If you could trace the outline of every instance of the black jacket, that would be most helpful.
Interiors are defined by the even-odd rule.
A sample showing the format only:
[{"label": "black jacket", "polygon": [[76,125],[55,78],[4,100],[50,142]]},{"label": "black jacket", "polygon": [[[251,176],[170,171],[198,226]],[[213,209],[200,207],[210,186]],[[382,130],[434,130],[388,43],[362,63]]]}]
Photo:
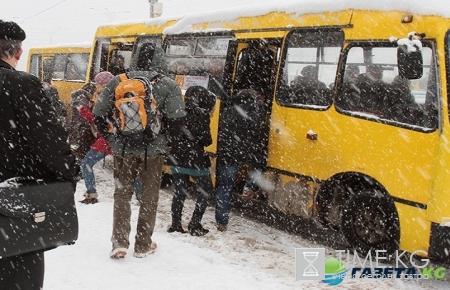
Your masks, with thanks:
[{"label": "black jacket", "polygon": [[185,98],[187,115],[181,119],[176,124],[172,122],[172,126],[177,125],[178,134],[173,134],[171,141],[171,151],[168,157],[168,164],[175,166],[196,169],[205,169],[211,166],[210,159],[204,148],[212,144],[212,139],[210,131],[210,113],[215,104],[215,96],[202,87],[191,87],[186,91]]},{"label": "black jacket", "polygon": [[67,133],[62,126],[58,123],[56,114],[52,108],[50,101],[46,98],[41,82],[34,75],[17,71],[4,61],[0,60],[0,74],[6,74],[0,94],[0,181],[15,177],[30,177],[48,179],[59,177],[71,180],[77,177],[79,170],[75,162],[75,157],[72,153],[67,142]]},{"label": "black jacket", "polygon": [[263,102],[259,100],[257,96],[246,92],[242,92],[238,94],[231,96],[221,114],[220,120],[218,158],[220,165],[264,163],[266,154],[265,149],[265,145],[267,138],[266,134],[265,111],[265,106]]}]

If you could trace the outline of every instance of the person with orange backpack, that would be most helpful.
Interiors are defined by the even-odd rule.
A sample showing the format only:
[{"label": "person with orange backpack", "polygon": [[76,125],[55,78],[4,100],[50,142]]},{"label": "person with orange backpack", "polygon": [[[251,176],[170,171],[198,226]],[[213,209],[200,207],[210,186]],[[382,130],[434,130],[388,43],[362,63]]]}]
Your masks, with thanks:
[{"label": "person with orange backpack", "polygon": [[156,250],[157,244],[152,240],[152,236],[155,224],[164,155],[169,149],[169,142],[171,137],[178,132],[179,122],[185,115],[185,107],[180,88],[172,79],[154,70],[130,71],[130,72],[116,76],[110,81],[94,106],[95,121],[99,130],[107,139],[110,143],[114,154],[114,176],[115,180],[114,203],[114,214],[112,238],[112,250],[109,257],[116,259],[124,258],[130,245],[129,239],[130,231],[131,206],[130,204],[135,180],[139,178],[142,187],[141,192],[141,204],[139,212],[134,248],[134,256],[142,259]]}]

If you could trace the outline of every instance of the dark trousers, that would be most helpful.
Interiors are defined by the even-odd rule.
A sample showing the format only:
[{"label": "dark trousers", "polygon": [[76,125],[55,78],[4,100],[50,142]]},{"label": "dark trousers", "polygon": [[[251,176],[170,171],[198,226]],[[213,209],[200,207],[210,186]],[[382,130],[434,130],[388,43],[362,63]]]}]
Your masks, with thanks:
[{"label": "dark trousers", "polygon": [[0,290],[14,290],[18,289],[23,290],[39,290],[43,288],[44,273],[45,269],[44,264],[44,252],[33,252],[22,255],[4,258],[0,259]]},{"label": "dark trousers", "polygon": [[[209,197],[212,193],[214,189],[213,188],[211,178],[209,174],[202,176],[191,176],[195,182],[198,193],[199,193],[191,220],[191,224],[196,224],[200,223],[207,206]],[[174,192],[171,209],[172,211],[172,222],[175,223],[181,222],[182,216],[182,212],[184,204],[188,190],[189,182],[189,175],[183,174],[173,174],[172,176],[175,187]]]}]

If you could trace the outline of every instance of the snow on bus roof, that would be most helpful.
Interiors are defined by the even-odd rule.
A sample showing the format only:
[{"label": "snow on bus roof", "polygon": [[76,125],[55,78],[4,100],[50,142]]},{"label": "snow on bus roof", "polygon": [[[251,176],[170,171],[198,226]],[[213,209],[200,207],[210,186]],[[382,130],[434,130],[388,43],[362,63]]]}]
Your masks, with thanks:
[{"label": "snow on bus roof", "polygon": [[39,46],[29,48],[31,49],[50,48],[65,48],[69,47],[82,48],[91,48],[92,46],[92,42],[71,42],[73,43],[69,43],[53,44]]},{"label": "snow on bus roof", "polygon": [[193,32],[190,27],[194,24],[204,22],[231,21],[241,17],[252,17],[264,15],[274,12],[294,13],[300,15],[312,13],[335,12],[349,9],[360,10],[401,11],[425,15],[433,15],[445,17],[450,17],[450,1],[446,0],[429,0],[425,2],[422,0],[388,0],[366,1],[344,0],[304,0],[300,1],[284,0],[279,0],[274,3],[266,2],[259,4],[254,4],[213,11],[194,13],[182,16],[175,25],[168,27],[164,30],[164,34],[176,34],[186,32]]}]

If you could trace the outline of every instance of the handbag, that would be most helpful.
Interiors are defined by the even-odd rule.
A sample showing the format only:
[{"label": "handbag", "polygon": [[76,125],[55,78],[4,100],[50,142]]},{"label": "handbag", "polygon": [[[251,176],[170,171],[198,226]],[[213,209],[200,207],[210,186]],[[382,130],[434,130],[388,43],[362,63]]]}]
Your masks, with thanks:
[{"label": "handbag", "polygon": [[78,222],[77,213],[74,200],[74,187],[71,182],[63,180],[41,181],[43,180],[22,180],[15,178],[6,181],[0,184],[0,258],[14,256],[36,251],[47,250],[55,248],[62,245],[74,244],[78,237]]}]

